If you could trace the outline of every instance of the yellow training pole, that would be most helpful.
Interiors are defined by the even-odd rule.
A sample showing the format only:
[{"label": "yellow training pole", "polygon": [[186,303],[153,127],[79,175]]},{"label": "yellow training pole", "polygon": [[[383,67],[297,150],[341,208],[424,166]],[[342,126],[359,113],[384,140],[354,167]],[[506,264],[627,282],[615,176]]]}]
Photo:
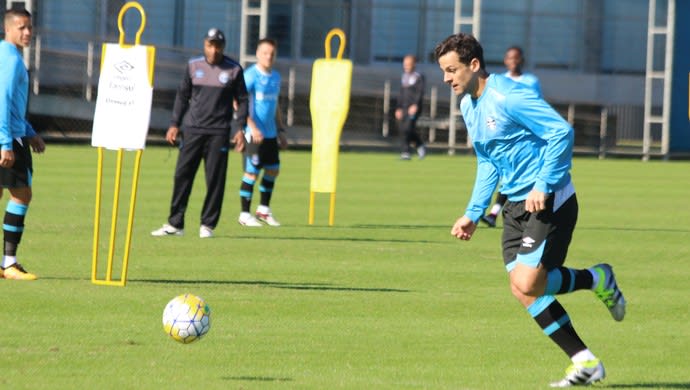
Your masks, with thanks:
[{"label": "yellow training pole", "polygon": [[123,265],[121,275],[121,279],[123,287],[126,282],[130,250],[135,208],[139,174],[140,170],[140,163],[143,152],[141,150],[137,150],[135,158],[135,163],[132,181],[132,187],[130,200],[129,215],[125,243],[125,249],[123,261]]},{"label": "yellow training pole", "polygon": [[102,182],[103,160],[103,148],[99,146],[98,151],[97,171],[96,190],[96,195],[94,219],[93,249],[92,252],[92,272],[91,279],[94,284],[97,279],[97,271],[99,239],[100,229],[99,230],[100,220],[101,200]]},{"label": "yellow training pole", "polygon": [[329,226],[333,226],[334,225],[335,213],[335,201],[336,193],[332,191],[330,198],[329,218]]},{"label": "yellow training pole", "polygon": [[[136,152],[132,177],[131,190],[125,239],[125,245],[121,273],[119,280],[113,280],[112,275],[115,252],[115,243],[117,235],[117,226],[119,209],[121,176],[124,152],[122,148],[117,149],[117,154],[111,223],[111,227],[107,261],[105,273],[105,279],[98,279],[98,251],[99,244],[103,170],[103,147],[98,147],[98,156],[96,199],[94,223],[94,237],[92,267],[92,283],[100,285],[107,285],[124,287],[126,283],[130,252],[140,168],[143,150],[137,148]],[[141,36],[144,30],[146,22],[146,17],[143,7],[136,2],[132,1],[125,4],[121,9],[118,16],[119,42],[120,47],[129,47],[124,43],[125,36],[123,21],[126,11],[135,7],[141,15],[141,24],[135,36],[135,45],[139,45]],[[149,81],[153,86],[153,64],[155,53],[155,48],[147,46],[147,57],[149,65]],[[101,65],[105,56],[105,45],[104,47]]]},{"label": "yellow training pole", "polygon": [[310,192],[310,196],[309,211],[308,222],[311,226],[314,222],[314,214],[315,214],[314,210],[315,196],[315,192],[311,191]]}]

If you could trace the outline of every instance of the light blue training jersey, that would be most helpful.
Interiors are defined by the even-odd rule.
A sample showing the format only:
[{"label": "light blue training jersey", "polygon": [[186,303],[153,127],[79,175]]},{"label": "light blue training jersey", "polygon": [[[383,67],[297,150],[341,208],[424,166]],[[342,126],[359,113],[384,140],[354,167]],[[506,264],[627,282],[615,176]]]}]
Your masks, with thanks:
[{"label": "light blue training jersey", "polygon": [[[276,114],[281,82],[280,74],[274,70],[269,74],[263,72],[255,65],[251,65],[244,73],[245,84],[249,95],[249,114],[263,134],[264,138],[277,138]],[[244,131],[251,132],[250,128],[247,126]]]},{"label": "light blue training jersey", "polygon": [[478,163],[474,188],[465,215],[477,222],[488,206],[493,192],[500,179],[501,183],[500,192],[508,196],[509,201],[522,201],[533,188],[546,193],[552,193],[570,184],[570,173],[574,136],[572,127],[545,101],[532,89],[521,83],[516,82],[502,75],[491,74],[488,78],[482,94],[478,99],[473,99],[468,93],[461,99],[460,107],[477,156]]},{"label": "light blue training jersey", "polygon": [[27,71],[24,65],[21,53],[16,46],[2,39],[0,44],[0,147],[4,150],[12,150],[13,139],[27,136],[32,137],[36,135],[35,131],[26,120],[29,80]]},{"label": "light blue training jersey", "polygon": [[512,76],[508,70],[503,75],[513,80],[524,84],[535,90],[538,94],[540,98],[542,95],[539,80],[534,74],[528,73],[523,73],[519,76],[515,77]]}]

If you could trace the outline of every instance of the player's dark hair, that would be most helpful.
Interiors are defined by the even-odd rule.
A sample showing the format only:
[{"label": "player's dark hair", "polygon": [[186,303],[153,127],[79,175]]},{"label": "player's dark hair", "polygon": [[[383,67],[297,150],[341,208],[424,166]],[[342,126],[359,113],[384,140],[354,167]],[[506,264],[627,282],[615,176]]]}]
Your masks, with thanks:
[{"label": "player's dark hair", "polygon": [[257,44],[257,47],[264,43],[265,43],[269,44],[275,48],[277,48],[277,42],[275,39],[269,38],[263,38],[259,40]]},{"label": "player's dark hair", "polygon": [[520,57],[524,57],[524,53],[522,48],[520,46],[514,45],[515,46],[511,46],[505,50],[506,55],[507,53],[513,50],[515,50],[519,53]]},{"label": "player's dark hair", "polygon": [[7,10],[4,17],[4,23],[7,24],[12,18],[19,17],[26,17],[31,18],[31,13],[25,9],[17,8],[12,8],[8,10]]},{"label": "player's dark hair", "polygon": [[479,61],[481,69],[485,69],[485,64],[483,56],[483,48],[473,35],[462,33],[458,33],[449,36],[436,46],[434,50],[436,61],[442,56],[452,51],[457,52],[460,62],[468,66],[474,57]]}]

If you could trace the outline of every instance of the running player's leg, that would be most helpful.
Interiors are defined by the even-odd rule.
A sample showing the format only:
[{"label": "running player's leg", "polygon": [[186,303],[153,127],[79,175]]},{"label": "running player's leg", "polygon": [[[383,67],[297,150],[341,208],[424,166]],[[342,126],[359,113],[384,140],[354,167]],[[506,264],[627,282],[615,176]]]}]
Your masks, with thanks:
[{"label": "running player's leg", "polygon": [[489,213],[483,216],[481,219],[484,222],[490,227],[495,227],[497,218],[503,206],[507,200],[507,196],[497,191],[494,203],[490,209]]},{"label": "running player's leg", "polygon": [[565,260],[577,217],[577,201],[574,194],[557,210],[553,212],[554,196],[550,197],[547,203],[547,209],[535,214],[524,211],[524,202],[508,202],[505,213],[503,241],[505,266],[510,273],[511,288],[514,296],[518,299],[545,334],[568,355],[575,365],[595,367],[583,373],[592,382],[603,378],[604,372],[600,362],[590,351],[575,330],[567,312],[554,296],[546,293],[549,271],[562,265]]},{"label": "running player's leg", "polygon": [[207,191],[202,208],[201,219],[201,225],[213,230],[217,226],[220,216],[223,202],[228,162],[229,140],[229,135],[227,134],[208,136],[207,146],[204,153],[205,169],[205,175]]},{"label": "running player's leg", "polygon": [[185,133],[179,147],[179,153],[175,169],[173,191],[168,222],[169,225],[177,229],[184,229],[185,222],[184,219],[195,176],[203,156],[206,136],[198,134],[189,134]]}]

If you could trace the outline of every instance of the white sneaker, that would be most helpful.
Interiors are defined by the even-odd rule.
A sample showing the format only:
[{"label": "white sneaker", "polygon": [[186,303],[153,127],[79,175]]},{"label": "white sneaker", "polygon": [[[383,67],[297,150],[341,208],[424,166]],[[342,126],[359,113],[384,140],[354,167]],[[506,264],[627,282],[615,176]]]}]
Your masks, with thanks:
[{"label": "white sneaker", "polygon": [[252,227],[261,227],[262,225],[256,218],[249,213],[243,212],[239,216],[238,220],[239,224],[243,226]]},{"label": "white sneaker", "polygon": [[160,228],[151,232],[151,235],[154,236],[158,237],[165,236],[181,236],[184,234],[184,230],[176,228],[166,223]]},{"label": "white sneaker", "polygon": [[281,225],[273,216],[271,212],[263,213],[257,211],[255,215],[257,220],[271,226],[277,227]]},{"label": "white sneaker", "polygon": [[560,381],[551,383],[550,387],[561,388],[576,386],[586,386],[604,379],[606,375],[604,367],[600,360],[595,358],[595,359],[579,363],[572,364],[566,371],[566,377]]},{"label": "white sneaker", "polygon": [[418,158],[421,160],[425,158],[426,154],[426,148],[424,145],[420,145],[417,149]]},{"label": "white sneaker", "polygon": [[213,237],[213,229],[205,225],[201,225],[199,231],[199,237],[202,238],[209,238]]}]

